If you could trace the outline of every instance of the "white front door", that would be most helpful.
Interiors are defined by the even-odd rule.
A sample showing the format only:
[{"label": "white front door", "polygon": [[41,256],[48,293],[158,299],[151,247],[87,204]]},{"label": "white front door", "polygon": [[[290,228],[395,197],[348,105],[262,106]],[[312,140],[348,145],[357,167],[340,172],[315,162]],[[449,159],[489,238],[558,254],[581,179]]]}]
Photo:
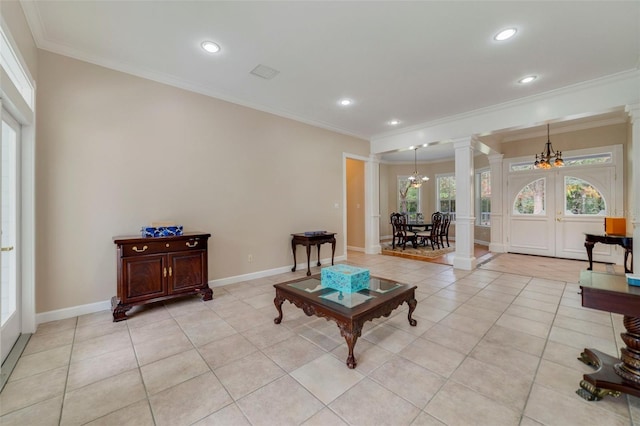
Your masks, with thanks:
[{"label": "white front door", "polygon": [[[622,215],[620,182],[616,181],[616,168],[613,165],[570,167],[509,173],[507,178],[508,226],[508,252],[587,260],[584,238],[585,233],[603,233],[604,216]],[[594,260],[603,262],[620,263],[620,251],[611,246],[599,244],[594,249]]]},{"label": "white front door", "polygon": [[[565,168],[557,170],[556,179],[556,188],[555,237],[556,257],[586,260],[587,256],[584,244],[584,233],[599,234],[604,233],[604,216],[611,216],[616,215],[616,211],[615,168],[611,166],[590,169],[586,168]],[[616,263],[616,252],[614,246],[599,244],[594,249],[594,259],[603,262]]]},{"label": "white front door", "polygon": [[1,242],[0,269],[1,280],[0,293],[1,304],[0,309],[1,334],[0,349],[3,363],[20,335],[21,329],[21,291],[19,275],[19,250],[20,244],[18,231],[19,205],[19,154],[20,126],[6,111],[2,111],[2,121],[0,159],[0,207]]},{"label": "white front door", "polygon": [[547,256],[555,256],[555,197],[548,195],[554,192],[555,182],[554,174],[537,171],[510,174],[507,178],[508,195],[506,199],[508,203],[508,224],[507,239],[509,252]]}]

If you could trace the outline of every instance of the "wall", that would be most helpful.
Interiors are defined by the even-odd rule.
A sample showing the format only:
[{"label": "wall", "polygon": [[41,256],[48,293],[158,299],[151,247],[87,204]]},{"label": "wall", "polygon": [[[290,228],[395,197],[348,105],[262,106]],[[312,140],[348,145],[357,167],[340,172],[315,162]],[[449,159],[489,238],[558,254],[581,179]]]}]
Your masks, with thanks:
[{"label": "wall", "polygon": [[7,25],[14,40],[29,72],[34,80],[37,80],[37,57],[38,51],[29,28],[21,6],[19,2],[14,0],[4,0],[0,2],[0,14]]},{"label": "wall", "polygon": [[347,246],[351,249],[356,249],[364,251],[365,247],[365,216],[364,218],[365,204],[364,196],[365,190],[365,163],[362,161],[348,158],[346,159],[347,201]]},{"label": "wall", "polygon": [[[209,279],[214,280],[288,266],[292,263],[290,233],[321,229],[336,232],[343,230],[343,152],[367,157],[369,150],[368,142],[47,52],[39,51],[39,69],[37,143],[37,289],[36,311],[42,312],[107,300],[116,293],[116,260],[112,236],[137,234],[141,226],[157,220],[172,220],[185,226],[185,231],[210,231]],[[344,255],[345,236],[337,234],[336,256]],[[299,246],[298,259],[303,259],[304,248]]]}]

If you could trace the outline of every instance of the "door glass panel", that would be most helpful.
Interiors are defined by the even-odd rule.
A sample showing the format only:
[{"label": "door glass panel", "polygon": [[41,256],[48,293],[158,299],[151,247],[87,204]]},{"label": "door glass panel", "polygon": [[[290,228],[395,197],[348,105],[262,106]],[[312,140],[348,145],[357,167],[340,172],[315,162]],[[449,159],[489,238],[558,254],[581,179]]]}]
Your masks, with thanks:
[{"label": "door glass panel", "polygon": [[545,178],[540,178],[524,186],[516,196],[513,205],[513,214],[520,215],[545,215],[545,200],[546,196],[545,191]]},{"label": "door glass panel", "polygon": [[569,176],[565,176],[564,181],[565,203],[565,215],[606,215],[606,202],[600,191],[594,186],[587,181],[576,177]]},{"label": "door glass panel", "polygon": [[16,278],[16,179],[16,147],[17,139],[15,130],[3,121],[2,126],[2,144],[0,156],[1,161],[0,166],[1,183],[0,188],[1,194],[0,198],[1,204],[1,228],[2,234],[0,240],[2,249],[0,258],[1,296],[1,325],[5,325],[6,321],[13,315],[16,310],[17,301]]}]

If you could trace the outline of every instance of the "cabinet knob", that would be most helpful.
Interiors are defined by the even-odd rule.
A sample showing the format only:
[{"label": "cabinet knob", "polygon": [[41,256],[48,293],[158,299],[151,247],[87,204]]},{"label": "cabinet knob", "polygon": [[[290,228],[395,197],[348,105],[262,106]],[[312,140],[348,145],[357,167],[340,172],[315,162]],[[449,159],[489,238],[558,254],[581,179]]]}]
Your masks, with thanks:
[{"label": "cabinet knob", "polygon": [[192,248],[196,247],[198,245],[198,241],[193,241],[195,242],[191,243],[187,241],[186,244],[187,247]]},{"label": "cabinet knob", "polygon": [[169,267],[169,275],[171,278],[172,274],[172,267]]},{"label": "cabinet knob", "polygon": [[145,245],[141,248],[143,249],[138,249],[137,246],[134,246],[132,249],[136,252],[140,253],[146,251],[148,248],[149,247]]},{"label": "cabinet knob", "polygon": [[167,273],[167,271],[166,266],[163,271],[163,275],[166,279]]}]

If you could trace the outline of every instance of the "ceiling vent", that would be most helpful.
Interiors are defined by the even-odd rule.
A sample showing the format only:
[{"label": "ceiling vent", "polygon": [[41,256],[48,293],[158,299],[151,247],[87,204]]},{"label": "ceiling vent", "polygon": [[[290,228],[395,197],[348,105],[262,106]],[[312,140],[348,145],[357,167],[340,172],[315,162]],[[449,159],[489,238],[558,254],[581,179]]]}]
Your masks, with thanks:
[{"label": "ceiling vent", "polygon": [[273,78],[278,74],[279,74],[279,71],[264,65],[258,64],[250,73],[261,78],[269,80]]}]

